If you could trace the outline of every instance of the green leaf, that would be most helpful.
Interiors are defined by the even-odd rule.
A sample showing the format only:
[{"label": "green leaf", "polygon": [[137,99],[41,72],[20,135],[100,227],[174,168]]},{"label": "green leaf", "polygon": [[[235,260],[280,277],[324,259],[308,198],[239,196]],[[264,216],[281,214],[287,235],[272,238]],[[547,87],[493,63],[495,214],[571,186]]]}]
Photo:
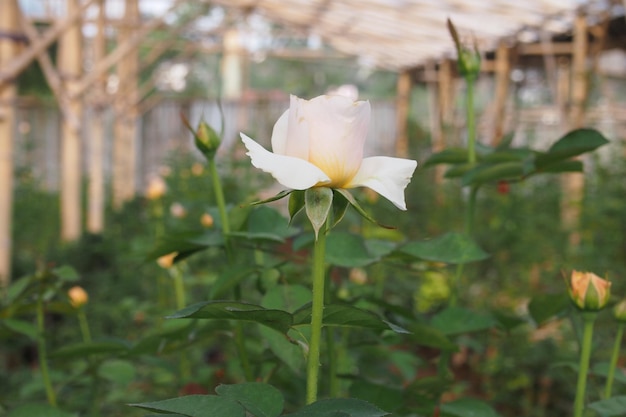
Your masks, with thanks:
[{"label": "green leaf", "polygon": [[462,398],[441,405],[441,411],[445,416],[466,417],[499,417],[500,415],[490,406],[482,401],[470,398]]},{"label": "green leaf", "polygon": [[357,399],[345,398],[337,398],[335,399],[324,399],[308,405],[294,413],[285,415],[285,417],[382,417],[390,414],[365,401]]},{"label": "green leaf", "polygon": [[52,271],[61,281],[68,282],[74,282],[78,280],[79,276],[77,272],[74,268],[70,266],[65,265],[56,268]]},{"label": "green leaf", "polygon": [[480,248],[471,237],[465,234],[451,232],[438,237],[424,241],[415,241],[402,246],[399,250],[403,253],[423,260],[448,263],[453,264],[473,262],[485,259],[490,256]]},{"label": "green leaf", "polygon": [[477,166],[475,164],[465,163],[466,164],[461,164],[453,167],[447,170],[444,174],[444,178],[455,178],[463,176],[466,173],[471,170]]},{"label": "green leaf", "polygon": [[27,321],[16,319],[5,319],[0,322],[8,328],[14,332],[19,333],[28,337],[32,340],[36,340],[38,336],[38,331],[37,327],[33,324]]},{"label": "green leaf", "polygon": [[485,155],[481,159],[481,163],[499,163],[506,162],[523,161],[534,157],[535,153],[531,149],[525,148],[509,148],[505,149],[501,149]]},{"label": "green leaf", "polygon": [[542,170],[554,163],[592,151],[610,142],[601,133],[593,129],[584,128],[571,131],[566,134],[549,148],[548,153],[538,154],[535,160],[535,164],[538,170]]},{"label": "green leaf", "polygon": [[[305,341],[300,333],[290,329],[288,334],[289,338],[283,334],[269,328],[261,327],[260,331],[263,338],[269,345],[269,349],[297,375],[301,373],[305,368],[306,355],[304,351]],[[294,285],[279,285],[273,288],[265,294],[262,300],[261,305],[266,308],[277,309],[293,312],[299,307],[311,301],[311,290],[301,285],[296,284]]]},{"label": "green leaf", "polygon": [[282,333],[286,333],[292,325],[292,315],[285,311],[266,309],[257,305],[239,302],[225,301],[208,301],[194,304],[176,312],[166,318],[174,319],[179,318],[210,319],[219,319],[238,320],[254,322],[270,327]]},{"label": "green leaf", "polygon": [[248,237],[253,238],[257,235],[271,235],[276,236],[278,240],[283,241],[287,238],[292,236],[297,233],[297,229],[288,227],[288,221],[276,210],[270,207],[263,206],[261,207],[257,207],[250,212],[248,219]]},{"label": "green leaf", "polygon": [[91,342],[87,343],[83,342],[66,345],[49,354],[51,358],[78,358],[87,356],[100,354],[117,355],[128,352],[130,349],[126,342],[120,341],[113,341],[109,342]]},{"label": "green leaf", "polygon": [[130,406],[140,408],[159,413],[175,413],[190,417],[245,417],[245,410],[240,404],[228,398],[218,396],[206,395],[191,395],[161,401],[141,403],[129,404]]},{"label": "green leaf", "polygon": [[381,408],[392,412],[398,409],[403,403],[403,391],[399,389],[390,387],[389,385],[376,384],[365,380],[356,380],[351,384],[349,392],[351,398],[366,400]]},{"label": "green leaf", "polygon": [[588,408],[592,409],[598,413],[603,417],[622,416],[626,415],[626,395],[622,395],[616,396],[604,400],[598,401],[588,404]]},{"label": "green leaf", "polygon": [[348,207],[350,203],[343,194],[333,189],[332,221],[331,228],[335,227],[344,217]]},{"label": "green leaf", "polygon": [[256,417],[274,417],[278,416],[282,413],[284,405],[284,399],[280,391],[268,384],[253,382],[229,385],[219,385],[215,391],[219,396],[230,399],[239,403],[250,413]]},{"label": "green leaf", "polygon": [[407,337],[414,343],[421,346],[426,346],[447,351],[456,351],[459,347],[454,343],[441,331],[434,327],[419,323],[412,323],[407,326],[407,330],[410,332]]},{"label": "green leaf", "polygon": [[274,196],[264,200],[256,201],[249,204],[252,205],[257,205],[264,204],[275,201],[279,200],[287,196],[293,192],[293,190],[283,190]]},{"label": "green leaf", "polygon": [[557,162],[549,165],[540,170],[535,172],[535,174],[548,173],[578,172],[584,172],[584,167],[583,162],[579,160],[567,160],[565,161]]},{"label": "green leaf", "polygon": [[107,360],[98,367],[98,375],[104,379],[122,386],[126,386],[133,381],[136,375],[136,365],[129,361],[113,359],[114,360]]},{"label": "green leaf", "polygon": [[239,265],[231,267],[220,273],[216,281],[211,287],[210,294],[210,298],[216,299],[227,293],[241,282],[255,273],[256,269],[246,267]]},{"label": "green leaf", "polygon": [[316,187],[305,190],[305,207],[306,213],[313,227],[315,234],[316,240],[320,230],[324,226],[332,206],[333,194],[332,189],[325,187]]},{"label": "green leaf", "polygon": [[223,237],[220,231],[211,230],[199,232],[195,231],[186,231],[168,234],[159,241],[156,246],[146,257],[146,261],[156,260],[160,257],[175,252],[179,253],[173,261],[177,262],[189,256],[210,246],[218,246],[223,245]]},{"label": "green leaf", "polygon": [[511,313],[503,311],[494,310],[490,313],[497,321],[500,327],[507,331],[509,331],[518,326],[523,324],[527,322],[525,319]]},{"label": "green leaf", "polygon": [[437,329],[447,336],[482,331],[492,328],[496,323],[492,317],[487,315],[478,313],[471,310],[459,307],[449,307],[438,313],[433,319],[431,324]]},{"label": "green leaf", "polygon": [[524,164],[520,161],[511,161],[494,164],[481,164],[464,174],[461,181],[462,185],[479,185],[488,182],[493,181],[513,179],[518,179],[522,177],[524,173]]},{"label": "green leaf", "polygon": [[[610,363],[606,362],[601,362],[594,365],[591,372],[595,375],[599,375],[607,378],[610,367]],[[626,383],[626,374],[623,372],[614,372],[614,380],[622,383]]]},{"label": "green leaf", "polygon": [[305,190],[295,190],[291,193],[289,201],[288,206],[290,218],[290,224],[296,215],[304,208],[305,204]]},{"label": "green leaf", "polygon": [[438,164],[460,164],[468,162],[468,150],[465,148],[458,148],[450,147],[432,155],[424,162],[423,166],[426,167]]},{"label": "green leaf", "polygon": [[328,235],[326,243],[326,262],[332,265],[350,268],[355,267],[361,267],[373,263],[379,259],[369,253],[361,236],[345,232],[335,232]]},{"label": "green leaf", "polygon": [[[372,312],[355,307],[351,305],[337,304],[324,305],[323,326],[355,327],[366,328],[379,331],[387,330],[391,330],[398,333],[407,333],[406,330],[381,319],[379,316]],[[311,307],[309,303],[295,312],[294,313],[294,326],[305,325],[310,324],[311,318]]]},{"label": "green leaf", "polygon": [[33,282],[34,276],[25,276],[11,283],[6,292],[6,303],[11,304],[26,291],[29,286],[29,284]]},{"label": "green leaf", "polygon": [[393,227],[383,225],[378,222],[367,213],[359,204],[356,200],[347,190],[341,189],[334,190],[342,195],[350,204],[362,217],[371,222],[381,227],[389,229],[393,229]]},{"label": "green leaf", "polygon": [[25,404],[21,405],[10,411],[6,417],[33,417],[37,416],[46,417],[75,417],[75,414],[64,411],[56,407],[46,404]]},{"label": "green leaf", "polygon": [[563,293],[558,294],[541,294],[533,297],[530,301],[528,307],[529,314],[537,325],[540,326],[548,320],[555,316],[559,315],[568,309],[570,305],[570,301],[568,295]]}]

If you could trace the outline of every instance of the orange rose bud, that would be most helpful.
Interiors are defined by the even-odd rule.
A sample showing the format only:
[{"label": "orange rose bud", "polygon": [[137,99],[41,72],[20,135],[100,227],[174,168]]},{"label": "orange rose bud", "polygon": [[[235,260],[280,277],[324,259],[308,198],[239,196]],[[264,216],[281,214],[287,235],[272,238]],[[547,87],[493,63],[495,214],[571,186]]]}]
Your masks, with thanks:
[{"label": "orange rose bud", "polygon": [[79,308],[88,303],[88,298],[89,298],[87,293],[82,287],[78,286],[74,286],[68,290],[68,295],[70,303],[74,308]]},{"label": "orange rose bud", "polygon": [[172,267],[174,263],[174,260],[178,254],[178,252],[172,252],[172,253],[159,257],[156,262],[161,267],[165,269],[168,269]]},{"label": "orange rose bud", "polygon": [[212,216],[208,213],[204,213],[201,217],[200,222],[204,227],[209,228],[213,226],[214,222],[213,216]]},{"label": "orange rose bud", "polygon": [[593,273],[589,272],[572,271],[571,276],[568,282],[569,296],[578,309],[585,311],[598,311],[604,308],[608,303],[610,296],[610,290],[611,282],[601,278]]}]

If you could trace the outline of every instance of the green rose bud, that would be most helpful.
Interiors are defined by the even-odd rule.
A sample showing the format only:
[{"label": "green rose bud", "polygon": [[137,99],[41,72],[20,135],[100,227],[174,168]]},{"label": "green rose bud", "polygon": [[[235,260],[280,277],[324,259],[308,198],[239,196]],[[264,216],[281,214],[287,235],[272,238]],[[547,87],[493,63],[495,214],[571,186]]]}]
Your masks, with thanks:
[{"label": "green rose bud", "polygon": [[206,158],[210,160],[214,159],[216,153],[221,143],[221,138],[205,121],[201,121],[194,135],[195,144],[197,149],[201,151]]},{"label": "green rose bud", "polygon": [[613,311],[614,316],[618,322],[626,323],[626,299],[623,299],[623,300],[614,306]]},{"label": "green rose bud", "polygon": [[449,18],[447,22],[449,31],[454,41],[457,52],[457,64],[460,74],[467,78],[476,79],[479,73],[481,66],[481,58],[476,44],[475,43],[473,49],[471,49],[461,43],[457,32],[451,20]]},{"label": "green rose bud", "polygon": [[611,282],[605,280],[590,272],[585,272],[573,271],[568,282],[568,290],[571,299],[578,309],[585,311],[598,311],[604,308],[608,303],[610,296],[610,290]]}]

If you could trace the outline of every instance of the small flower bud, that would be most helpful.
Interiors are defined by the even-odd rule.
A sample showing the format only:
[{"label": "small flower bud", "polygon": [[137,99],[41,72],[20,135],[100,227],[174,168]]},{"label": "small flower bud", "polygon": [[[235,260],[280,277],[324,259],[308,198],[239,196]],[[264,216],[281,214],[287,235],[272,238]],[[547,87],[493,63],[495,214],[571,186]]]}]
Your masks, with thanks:
[{"label": "small flower bud", "polygon": [[626,299],[624,299],[614,306],[613,311],[614,316],[618,322],[626,323]]},{"label": "small flower bud", "polygon": [[146,198],[150,200],[156,200],[161,198],[165,194],[167,190],[167,186],[165,182],[160,176],[154,176],[149,179],[147,190],[146,188]]},{"label": "small flower bud", "polygon": [[368,279],[367,274],[367,273],[364,269],[360,268],[352,268],[350,271],[349,276],[349,280],[353,283],[360,285],[362,285],[366,284]]},{"label": "small flower bud", "polygon": [[460,74],[467,78],[475,79],[479,74],[481,66],[481,56],[475,43],[473,49],[469,48],[461,42],[455,27],[449,18],[447,22],[449,31],[454,41],[457,52],[457,64]]},{"label": "small flower bud", "polygon": [[216,153],[221,143],[221,138],[205,121],[201,121],[194,135],[195,144],[197,149],[209,160],[214,159]]},{"label": "small flower bud", "polygon": [[89,298],[87,293],[82,287],[78,286],[74,286],[68,290],[68,295],[70,303],[74,308],[79,308],[88,303],[88,298]]},{"label": "small flower bud", "polygon": [[573,271],[568,282],[568,290],[571,299],[578,309],[585,311],[598,311],[604,308],[608,303],[610,296],[610,290],[611,282],[601,278],[590,272],[585,272]]},{"label": "small flower bud", "polygon": [[202,225],[203,226],[209,228],[213,226],[214,222],[213,216],[212,216],[208,213],[204,213],[201,217],[200,222]]},{"label": "small flower bud", "polygon": [[173,217],[178,218],[183,218],[187,215],[187,211],[181,203],[175,202],[170,206],[170,213]]},{"label": "small flower bud", "polygon": [[174,263],[174,260],[178,254],[178,252],[173,252],[166,255],[164,255],[158,258],[156,262],[161,267],[165,269],[167,269],[171,268]]}]

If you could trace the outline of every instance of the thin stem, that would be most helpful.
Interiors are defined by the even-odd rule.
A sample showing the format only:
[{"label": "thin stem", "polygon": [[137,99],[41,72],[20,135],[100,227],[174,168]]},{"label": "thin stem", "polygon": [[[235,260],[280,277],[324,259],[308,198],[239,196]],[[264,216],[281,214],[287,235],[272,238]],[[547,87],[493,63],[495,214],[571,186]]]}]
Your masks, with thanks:
[{"label": "thin stem", "polygon": [[467,124],[468,146],[468,161],[471,165],[476,163],[476,157],[475,142],[476,138],[475,125],[474,100],[474,87],[475,77],[471,76],[466,76],[466,104]]},{"label": "thin stem", "polygon": [[230,228],[229,218],[228,218],[223,190],[220,179],[214,159],[209,159],[208,162],[210,174],[212,179],[212,183],[221,221],[224,238],[227,257],[232,263],[232,253],[229,240]]},{"label": "thin stem", "polygon": [[476,203],[476,199],[478,190],[478,186],[473,185],[475,186],[471,186],[470,191],[468,203],[466,212],[465,225],[465,233],[471,237],[474,231],[474,222]]},{"label": "thin stem", "polygon": [[85,343],[89,343],[92,341],[89,326],[88,324],[86,315],[82,306],[78,309],[78,316],[79,324],[83,340]]},{"label": "thin stem", "polygon": [[311,334],[307,364],[307,378],[306,401],[307,405],[317,400],[318,381],[320,362],[320,346],[323,321],[325,273],[325,263],[326,231],[322,230],[317,239],[314,246],[313,259],[313,286],[312,303],[311,326]]},{"label": "thin stem", "polygon": [[[227,259],[230,265],[234,264],[233,252],[231,246],[229,237],[231,230],[225,202],[224,194],[216,164],[214,159],[208,159],[209,172],[212,179],[212,183],[221,222]],[[235,344],[244,374],[246,381],[253,381],[252,372],[245,344],[243,326],[239,321],[235,325]],[[241,297],[241,290],[238,284],[234,289],[236,299],[239,300]]]},{"label": "thin stem", "polygon": [[175,297],[176,303],[176,308],[180,310],[184,308],[186,304],[186,298],[184,280],[183,275],[181,270],[178,266],[174,265],[171,269],[171,273],[174,286]]},{"label": "thin stem", "polygon": [[458,291],[459,283],[461,279],[463,272],[464,267],[464,263],[458,263],[455,273],[450,284],[451,290],[449,305],[450,307],[454,307],[458,305]]},{"label": "thin stem", "polygon": [[580,360],[578,377],[576,395],[574,406],[574,417],[582,417],[584,409],[586,384],[592,347],[593,327],[597,313],[593,312],[582,312],[583,324],[583,331],[582,348],[580,354]]},{"label": "thin stem", "polygon": [[624,331],[624,326],[623,322],[618,324],[617,332],[614,344],[606,383],[605,388],[604,398],[607,399],[611,397],[612,393],[612,386],[613,382],[620,351],[622,339]]},{"label": "thin stem", "polygon": [[47,352],[45,336],[43,301],[43,294],[39,294],[37,302],[37,312],[38,340],[38,350],[39,364],[41,371],[43,381],[48,402],[51,406],[56,407],[57,405],[56,396],[54,392],[50,378],[47,360]]},{"label": "thin stem", "polygon": [[[326,328],[324,332],[326,340],[326,346],[328,369],[328,373],[329,397],[334,398],[339,396],[339,380],[337,377],[337,367],[338,363],[337,358],[337,347],[335,344],[335,333],[332,328]],[[330,280],[328,274],[325,274],[325,298],[328,302],[331,296],[330,291]]]}]

